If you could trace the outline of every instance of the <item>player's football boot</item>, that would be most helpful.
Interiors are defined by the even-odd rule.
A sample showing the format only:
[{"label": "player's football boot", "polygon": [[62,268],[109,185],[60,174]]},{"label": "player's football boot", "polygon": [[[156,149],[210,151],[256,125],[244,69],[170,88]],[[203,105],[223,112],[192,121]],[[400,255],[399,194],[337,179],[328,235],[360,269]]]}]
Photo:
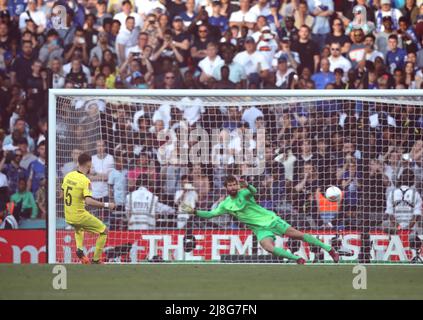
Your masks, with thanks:
[{"label": "player's football boot", "polygon": [[339,253],[333,248],[328,252],[329,254],[332,258],[335,263],[338,263],[339,261]]},{"label": "player's football boot", "polygon": [[91,260],[91,264],[104,264],[102,260],[101,259],[99,260]]},{"label": "player's football boot", "polygon": [[90,264],[90,261],[88,257],[86,257],[81,249],[77,249],[76,254],[82,264]]},{"label": "player's football boot", "polygon": [[296,259],[296,263],[300,265],[305,265],[306,261],[305,259],[301,258],[297,260]]}]

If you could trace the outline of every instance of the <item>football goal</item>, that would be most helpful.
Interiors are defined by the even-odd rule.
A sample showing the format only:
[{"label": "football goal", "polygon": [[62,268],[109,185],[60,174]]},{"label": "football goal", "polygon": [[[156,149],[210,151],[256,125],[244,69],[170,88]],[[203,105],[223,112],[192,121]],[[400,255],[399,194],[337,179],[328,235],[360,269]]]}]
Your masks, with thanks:
[{"label": "football goal", "polygon": [[[213,210],[228,196],[224,180],[232,175],[257,189],[248,200],[275,214],[297,229],[312,235],[339,250],[341,262],[386,263],[406,263],[419,262],[423,227],[421,218],[422,210],[411,200],[389,199],[395,189],[406,183],[416,197],[423,193],[423,90],[315,90],[124,90],[54,89],[49,92],[48,177],[48,263],[77,263],[74,230],[65,220],[64,208],[71,200],[61,186],[64,175],[77,169],[78,155],[88,153],[92,158],[92,168],[88,176],[93,199],[116,204],[114,210],[85,207],[88,211],[106,224],[109,233],[102,260],[111,263],[143,263],[147,262],[282,263],[287,262],[264,251],[254,231],[242,222],[241,213],[221,214],[207,219],[185,211],[187,205],[198,210]],[[309,262],[328,263],[332,261],[328,253],[306,243],[269,233],[276,245],[304,258]],[[86,232],[84,238],[85,253],[92,258],[96,237]],[[336,202],[326,198],[325,192],[332,185],[342,190],[342,195]],[[404,182],[405,171],[409,180]]]}]

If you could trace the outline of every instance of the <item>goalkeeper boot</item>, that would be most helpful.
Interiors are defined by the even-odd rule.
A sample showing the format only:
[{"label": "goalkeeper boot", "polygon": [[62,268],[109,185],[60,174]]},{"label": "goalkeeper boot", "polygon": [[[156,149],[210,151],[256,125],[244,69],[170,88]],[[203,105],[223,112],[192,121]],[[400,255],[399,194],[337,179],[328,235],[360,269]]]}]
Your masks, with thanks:
[{"label": "goalkeeper boot", "polygon": [[297,260],[296,259],[296,263],[300,265],[305,265],[306,261],[305,259],[301,258]]},{"label": "goalkeeper boot", "polygon": [[79,249],[77,249],[76,254],[82,264],[90,264],[90,260],[84,255],[83,250]]},{"label": "goalkeeper boot", "polygon": [[338,263],[339,261],[339,253],[333,248],[328,252],[329,254],[332,258],[335,263]]}]

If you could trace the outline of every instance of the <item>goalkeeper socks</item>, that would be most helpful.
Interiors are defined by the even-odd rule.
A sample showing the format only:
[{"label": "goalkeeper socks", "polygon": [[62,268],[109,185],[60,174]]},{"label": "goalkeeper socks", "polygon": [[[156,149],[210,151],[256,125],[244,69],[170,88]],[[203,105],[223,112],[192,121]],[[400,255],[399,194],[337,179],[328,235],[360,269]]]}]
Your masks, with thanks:
[{"label": "goalkeeper socks", "polygon": [[286,258],[297,261],[300,257],[293,254],[279,247],[275,247],[273,250],[273,254],[280,257]]},{"label": "goalkeeper socks", "polygon": [[83,250],[84,230],[83,232],[83,230],[78,228],[79,229],[75,229],[75,237],[76,245],[77,249]]},{"label": "goalkeeper socks", "polygon": [[101,259],[103,249],[106,243],[107,238],[107,234],[103,233],[105,234],[100,234],[96,242],[96,246],[93,258],[93,260],[97,261]]},{"label": "goalkeeper socks", "polygon": [[316,238],[311,235],[307,234],[304,234],[304,241],[310,244],[315,245],[321,248],[322,248],[327,251],[329,251],[333,248],[329,245],[325,244]]}]

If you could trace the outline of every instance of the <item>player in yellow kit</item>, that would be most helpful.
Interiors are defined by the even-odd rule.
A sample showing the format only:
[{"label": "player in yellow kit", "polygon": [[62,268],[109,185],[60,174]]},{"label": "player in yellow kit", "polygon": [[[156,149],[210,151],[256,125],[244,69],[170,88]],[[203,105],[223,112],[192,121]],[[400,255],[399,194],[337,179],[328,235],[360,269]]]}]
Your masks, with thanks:
[{"label": "player in yellow kit", "polygon": [[101,255],[107,239],[107,228],[104,223],[85,209],[85,204],[101,208],[108,208],[112,210],[116,207],[113,202],[107,203],[100,202],[92,198],[91,183],[87,176],[90,172],[92,163],[91,156],[83,152],[78,158],[78,170],[69,173],[63,178],[62,188],[64,195],[65,220],[70,225],[74,227],[75,231],[75,238],[77,250],[76,254],[83,264],[90,264],[90,260],[85,255],[83,251],[83,247],[84,231],[92,232],[99,235],[96,242],[96,246],[93,258],[91,263],[100,263]]}]

